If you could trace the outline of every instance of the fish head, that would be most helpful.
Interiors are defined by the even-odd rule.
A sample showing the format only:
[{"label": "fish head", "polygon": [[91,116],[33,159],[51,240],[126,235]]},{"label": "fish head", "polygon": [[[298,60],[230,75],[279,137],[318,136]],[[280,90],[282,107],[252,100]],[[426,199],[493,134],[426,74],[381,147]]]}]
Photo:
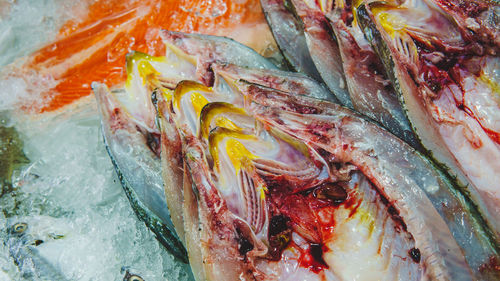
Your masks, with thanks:
[{"label": "fish head", "polygon": [[6,224],[6,232],[8,238],[20,237],[29,235],[40,239],[51,240],[55,240],[60,239],[67,235],[70,231],[70,228],[67,226],[65,221],[46,216],[35,216],[31,217],[14,217],[7,219]]},{"label": "fish head", "polygon": [[[204,105],[196,118],[199,123],[197,132],[183,137],[184,158],[196,200],[188,205],[195,204],[200,224],[199,240],[193,242],[200,247],[203,271],[208,279],[229,280],[237,276],[270,280],[286,280],[299,276],[308,280],[335,280],[339,278],[388,278],[392,274],[410,276],[417,279],[436,276],[470,276],[471,272],[447,227],[421,189],[427,186],[443,186],[442,182],[425,169],[418,156],[411,156],[411,160],[399,157],[392,152],[408,149],[406,157],[415,153],[402,142],[341,106],[303,96],[293,96],[289,93],[241,80],[233,81],[233,90],[243,97],[244,102],[240,104],[211,100]],[[416,222],[429,217],[433,223],[426,223],[426,235],[418,230],[422,224]],[[194,108],[189,98],[179,108]],[[176,120],[178,128],[187,122],[186,118]],[[445,258],[450,250],[457,255],[453,259]],[[419,204],[407,206],[407,200],[418,200]],[[358,260],[367,261],[360,270]],[[433,259],[439,255],[439,262]]]},{"label": "fish head", "polygon": [[187,80],[196,81],[208,87],[213,86],[215,77],[211,65],[215,63],[232,63],[242,67],[251,67],[259,69],[277,69],[274,65],[253,50],[229,38],[195,34],[189,34],[164,30],[162,36],[166,49],[165,56],[152,56],[139,52],[132,52],[127,55],[126,62],[127,79],[122,91],[127,94],[116,95],[117,99],[128,114],[149,131],[158,131],[155,120],[156,112],[151,100],[151,96],[155,89],[163,91],[173,90],[180,81]]},{"label": "fish head", "polygon": [[430,151],[433,158],[447,169],[467,191],[486,219],[485,224],[492,229],[497,241],[500,233],[500,221],[499,194],[493,187],[499,179],[497,171],[500,167],[499,132],[500,109],[498,101],[498,77],[492,69],[498,64],[498,44],[492,34],[499,33],[488,27],[488,17],[498,9],[498,3],[491,1],[445,1],[407,1],[388,5],[382,2],[373,2],[357,10],[362,28],[381,58],[390,79],[396,87],[403,108],[412,128],[426,150]]},{"label": "fish head", "polygon": [[14,258],[17,259],[17,254],[19,250],[25,247],[36,247],[40,246],[50,250],[51,245],[64,238],[71,234],[71,229],[69,226],[67,221],[46,216],[34,216],[32,217],[16,217],[8,218],[5,225],[5,244]]}]

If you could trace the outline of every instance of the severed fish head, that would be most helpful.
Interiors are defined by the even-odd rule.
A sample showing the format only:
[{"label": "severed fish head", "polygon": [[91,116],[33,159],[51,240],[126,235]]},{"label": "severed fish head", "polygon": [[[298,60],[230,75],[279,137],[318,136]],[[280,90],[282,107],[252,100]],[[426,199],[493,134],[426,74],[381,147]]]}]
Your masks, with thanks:
[{"label": "severed fish head", "polygon": [[289,93],[238,80],[228,80],[232,95],[188,80],[178,84],[171,99],[165,97],[160,99],[159,115],[172,117],[172,121],[161,120],[175,125],[180,135],[184,167],[183,200],[184,225],[195,222],[195,227],[184,233],[194,275],[200,280],[286,280],[397,279],[471,279],[474,274],[449,228],[426,195],[426,190],[449,190],[447,183],[434,172],[427,161],[397,138],[340,106],[303,96],[293,96]]},{"label": "severed fish head", "polygon": [[259,58],[243,55],[247,49],[235,46],[224,38],[167,32],[163,35],[167,48],[167,56],[160,58],[142,56],[147,66],[137,68],[138,87],[154,93],[161,142],[161,164],[167,204],[175,227],[187,250],[194,275],[197,280],[308,280],[376,279],[413,280],[468,280],[490,276],[490,266],[498,257],[497,247],[475,206],[454,189],[448,178],[429,161],[399,139],[347,109],[327,101],[322,86],[303,76],[265,68]]},{"label": "severed fish head", "polygon": [[461,183],[466,191],[481,209],[484,216],[498,236],[500,232],[500,195],[496,187],[499,180],[500,160],[499,126],[500,110],[498,80],[497,72],[499,61],[497,39],[492,39],[499,31],[498,26],[492,27],[492,16],[499,8],[498,3],[493,1],[424,1],[401,1],[375,2],[362,6],[358,11],[358,18],[363,30],[384,63],[389,76],[395,86],[410,123],[426,149],[432,153],[433,158],[446,167]]}]

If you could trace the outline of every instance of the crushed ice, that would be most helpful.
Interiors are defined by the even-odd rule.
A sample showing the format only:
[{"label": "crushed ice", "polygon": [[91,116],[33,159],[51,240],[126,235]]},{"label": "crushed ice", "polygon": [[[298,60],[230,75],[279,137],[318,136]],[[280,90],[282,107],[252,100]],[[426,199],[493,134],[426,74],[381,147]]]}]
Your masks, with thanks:
[{"label": "crushed ice", "polygon": [[[123,266],[147,280],[186,280],[188,268],[178,262],[162,248],[153,235],[135,216],[116,176],[104,146],[95,102],[89,98],[69,112],[52,115],[46,115],[39,119],[14,116],[16,127],[24,141],[24,152],[32,163],[14,176],[14,191],[0,198],[0,224],[4,235],[8,217],[12,224],[18,221],[31,222],[36,217],[59,224],[53,227],[60,229],[64,238],[42,244],[38,249],[45,258],[71,280],[122,280],[123,276],[120,272]],[[19,278],[13,259],[9,257],[4,245],[0,255],[0,281],[3,273],[15,280]]]},{"label": "crushed ice", "polygon": [[[146,280],[187,280],[189,268],[177,261],[163,249],[143,223],[136,218],[116,176],[104,146],[95,102],[92,97],[86,98],[64,112],[26,115],[17,109],[19,104],[37,95],[31,91],[25,81],[36,78],[30,77],[14,78],[5,75],[8,70],[4,67],[0,82],[0,113],[9,113],[10,122],[3,122],[2,126],[14,126],[24,142],[24,152],[31,163],[15,173],[12,180],[14,189],[0,197],[0,280],[33,280],[23,278],[9,253],[8,245],[3,244],[7,236],[6,228],[17,222],[26,222],[32,235],[46,240],[36,248],[39,254],[69,280],[123,280],[125,271],[141,276]],[[58,7],[66,11],[73,1],[51,0],[0,1],[0,68],[29,53],[56,36],[56,31],[62,22],[70,16],[67,12],[61,13]],[[46,82],[38,91],[50,85],[50,81]],[[53,236],[59,239],[46,239]]]}]

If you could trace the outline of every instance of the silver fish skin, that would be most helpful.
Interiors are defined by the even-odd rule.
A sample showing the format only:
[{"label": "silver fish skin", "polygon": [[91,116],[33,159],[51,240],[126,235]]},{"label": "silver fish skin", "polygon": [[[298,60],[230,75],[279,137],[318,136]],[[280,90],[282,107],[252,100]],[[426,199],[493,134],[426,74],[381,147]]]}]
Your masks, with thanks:
[{"label": "silver fish skin", "polygon": [[[28,280],[41,281],[63,281],[70,280],[63,274],[51,263],[38,252],[37,246],[43,243],[50,243],[51,236],[42,237],[31,231],[32,226],[25,222],[21,218],[17,219],[11,218],[6,221],[5,230],[6,234],[4,244],[17,266],[22,277]],[[59,239],[57,236],[55,239]]]},{"label": "silver fish skin", "polygon": [[124,190],[135,213],[155,234],[160,243],[171,253],[182,261],[187,263],[187,256],[184,246],[175,231],[166,202],[161,174],[157,172],[161,169],[160,160],[156,153],[155,145],[159,153],[159,136],[154,136],[155,132],[150,132],[139,123],[132,119],[116,97],[118,95],[128,95],[125,91],[110,92],[104,84],[93,83],[92,87],[98,103],[99,112],[101,116],[102,127],[104,139],[108,152],[118,174]]},{"label": "silver fish skin", "polygon": [[[420,142],[412,131],[411,127],[402,110],[395,92],[385,74],[382,64],[352,17],[353,3],[340,0],[336,1],[320,1],[314,4],[307,1],[292,1],[288,2],[276,1],[260,1],[272,30],[277,38],[278,45],[283,49],[293,50],[298,54],[295,59],[314,55],[315,63],[322,65],[322,74],[324,79],[337,71],[345,77],[347,92],[350,102],[347,106],[352,108],[378,122],[394,134],[407,142],[414,147],[422,151]],[[302,34],[302,30],[298,31],[288,25],[297,26],[294,13],[299,14],[304,23],[300,23],[303,29],[309,28],[312,32],[306,33],[308,39],[307,43],[309,47],[314,49],[303,50],[300,46],[301,41],[286,33],[294,31],[297,37]],[[346,105],[346,98],[339,97],[340,103]],[[287,3],[291,6],[289,11],[286,7]],[[281,35],[282,30],[288,31]],[[337,54],[332,57],[331,53]]]},{"label": "silver fish skin", "polygon": [[350,98],[345,79],[344,72],[342,65],[342,59],[339,50],[339,48],[328,20],[321,9],[323,8],[327,10],[332,9],[327,7],[320,7],[317,3],[312,4],[302,0],[291,0],[295,12],[301,20],[303,24],[304,32],[310,55],[317,69],[325,83],[336,96],[340,103],[346,107],[353,108],[352,102]]},{"label": "silver fish skin", "polygon": [[[362,29],[383,62],[388,75],[396,89],[403,107],[414,131],[431,157],[453,176],[461,185],[461,191],[469,197],[479,206],[487,224],[488,223],[499,241],[500,234],[500,194],[497,187],[500,177],[500,148],[499,139],[500,101],[498,97],[498,66],[500,62],[496,40],[490,40],[492,34],[499,31],[498,24],[495,28],[489,27],[478,33],[465,30],[460,23],[466,21],[472,25],[479,24],[483,16],[490,20],[495,11],[499,9],[499,3],[487,1],[464,2],[465,7],[480,7],[471,17],[462,18],[470,9],[448,15],[443,6],[460,4],[456,1],[438,5],[436,1],[405,1],[397,3],[389,1],[372,3],[359,7],[358,16]],[[404,27],[400,26],[401,19],[404,19]]]},{"label": "silver fish skin", "polygon": [[[352,108],[352,103],[350,99],[342,67],[342,62],[335,36],[327,19],[323,14],[321,4],[298,0],[291,0],[286,2],[272,1],[262,1],[262,6],[267,16],[271,28],[275,34],[279,33],[282,30],[286,30],[285,35],[281,34],[277,35],[277,42],[281,50],[285,50],[285,57],[287,57],[286,53],[290,50],[297,54],[293,60],[300,60],[301,65],[308,65],[310,59],[314,64],[316,69],[322,80],[334,94],[342,105]],[[307,48],[303,48],[303,43],[301,43],[302,33],[305,38]],[[310,75],[311,70],[308,68],[304,73]],[[295,36],[298,40],[292,40]]]},{"label": "silver fish skin", "polygon": [[310,56],[304,33],[301,24],[300,20],[297,20],[293,13],[287,9],[292,9],[291,3],[286,1],[272,0],[261,0],[260,2],[267,21],[270,27],[274,37],[280,50],[287,61],[295,71],[303,73],[318,81],[322,80],[321,76],[318,72]]}]

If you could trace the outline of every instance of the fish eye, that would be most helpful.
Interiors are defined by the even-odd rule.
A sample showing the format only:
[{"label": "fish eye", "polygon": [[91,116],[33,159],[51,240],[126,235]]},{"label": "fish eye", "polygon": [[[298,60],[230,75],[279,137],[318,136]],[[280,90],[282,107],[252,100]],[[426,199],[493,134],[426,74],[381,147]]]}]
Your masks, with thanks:
[{"label": "fish eye", "polygon": [[24,230],[25,232],[28,226],[27,223],[16,223],[12,228],[13,232],[17,234],[20,234],[24,232]]},{"label": "fish eye", "polygon": [[130,275],[128,279],[126,280],[129,281],[143,281],[145,280],[141,277],[137,275]]}]

